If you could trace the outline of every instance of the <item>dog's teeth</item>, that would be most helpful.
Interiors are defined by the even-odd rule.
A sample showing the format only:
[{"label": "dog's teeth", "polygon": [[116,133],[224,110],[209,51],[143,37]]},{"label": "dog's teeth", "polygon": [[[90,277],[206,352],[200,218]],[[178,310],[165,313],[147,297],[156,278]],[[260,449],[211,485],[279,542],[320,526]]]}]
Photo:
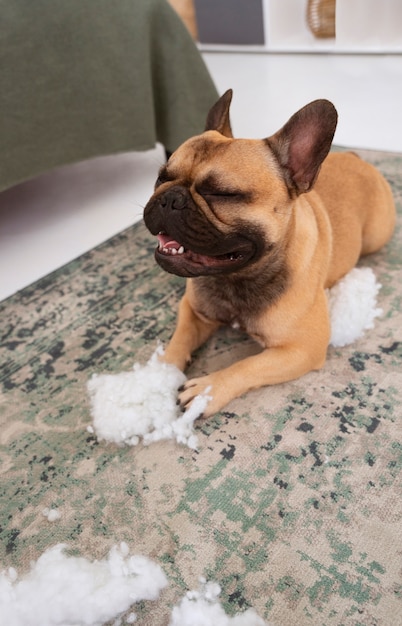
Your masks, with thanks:
[{"label": "dog's teeth", "polygon": [[159,242],[158,249],[162,252],[167,255],[172,255],[174,256],[178,254],[183,254],[184,252],[184,248],[185,247],[181,246],[178,248],[168,245],[163,245],[163,243]]}]

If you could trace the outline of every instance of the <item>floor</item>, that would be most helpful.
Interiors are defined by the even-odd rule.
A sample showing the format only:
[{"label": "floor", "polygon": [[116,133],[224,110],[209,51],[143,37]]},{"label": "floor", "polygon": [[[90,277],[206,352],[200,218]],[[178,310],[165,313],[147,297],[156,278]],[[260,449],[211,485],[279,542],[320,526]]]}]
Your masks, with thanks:
[{"label": "floor", "polygon": [[[151,192],[156,173],[164,158],[161,146],[152,151],[101,158],[56,170],[0,194],[0,301],[95,246],[140,219],[143,208]],[[402,56],[370,55],[296,55],[212,53],[203,54],[220,93],[230,87],[234,89],[232,112],[232,125],[237,136],[250,137],[268,136],[280,128],[292,113],[312,99],[323,97],[333,100],[340,117],[335,140],[338,145],[402,152],[402,127],[400,121],[402,106]]]}]

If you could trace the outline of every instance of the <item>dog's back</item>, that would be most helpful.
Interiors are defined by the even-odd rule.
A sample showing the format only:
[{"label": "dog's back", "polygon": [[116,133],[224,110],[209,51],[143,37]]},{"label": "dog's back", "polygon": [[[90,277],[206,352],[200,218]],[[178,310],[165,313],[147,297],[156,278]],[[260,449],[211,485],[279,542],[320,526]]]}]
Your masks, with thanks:
[{"label": "dog's back", "polygon": [[396,217],[395,205],[389,184],[376,168],[353,153],[332,153],[325,159],[311,195],[318,194],[328,214],[332,229],[332,257],[326,286],[330,287],[353,267],[361,256],[375,252],[388,242],[394,230]]}]

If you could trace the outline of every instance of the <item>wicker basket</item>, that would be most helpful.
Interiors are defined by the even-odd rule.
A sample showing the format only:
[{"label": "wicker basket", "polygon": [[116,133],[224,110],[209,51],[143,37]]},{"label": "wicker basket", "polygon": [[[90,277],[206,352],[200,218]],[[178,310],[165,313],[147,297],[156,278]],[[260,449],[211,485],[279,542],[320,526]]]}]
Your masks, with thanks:
[{"label": "wicker basket", "polygon": [[326,38],[335,37],[335,18],[336,0],[308,0],[307,11],[307,20],[309,28],[316,38]]}]

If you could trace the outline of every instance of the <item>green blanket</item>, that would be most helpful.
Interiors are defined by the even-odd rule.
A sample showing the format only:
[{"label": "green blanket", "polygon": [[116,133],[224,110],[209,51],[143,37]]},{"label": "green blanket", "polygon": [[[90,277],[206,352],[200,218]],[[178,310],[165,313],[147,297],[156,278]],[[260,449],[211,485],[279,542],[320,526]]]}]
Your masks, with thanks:
[{"label": "green blanket", "polygon": [[207,111],[218,96],[204,63],[190,35],[178,16],[165,0],[18,0],[0,0],[1,29],[0,34],[0,190],[54,167],[100,155],[148,149],[160,142],[171,152],[187,138],[203,130]]}]

